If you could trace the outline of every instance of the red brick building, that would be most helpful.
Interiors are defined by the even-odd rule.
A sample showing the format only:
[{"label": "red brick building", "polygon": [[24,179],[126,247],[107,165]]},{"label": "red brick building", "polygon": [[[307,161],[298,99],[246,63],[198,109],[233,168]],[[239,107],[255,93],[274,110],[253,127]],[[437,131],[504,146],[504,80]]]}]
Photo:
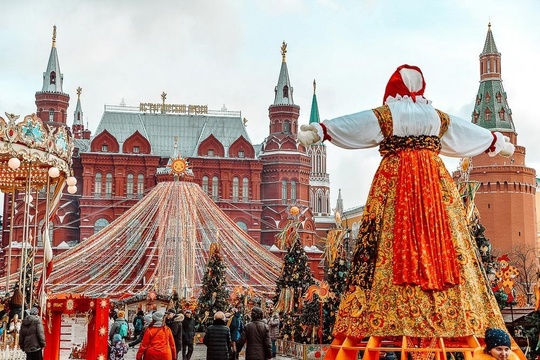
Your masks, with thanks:
[{"label": "red brick building", "polygon": [[[81,99],[82,88],[78,88],[72,128],[76,148],[73,163],[74,175],[78,180],[76,195],[64,194],[63,201],[51,226],[51,237],[54,250],[70,247],[84,240],[112,222],[137,202],[171,170],[166,167],[171,158],[181,156],[187,160],[193,179],[235,223],[255,239],[268,246],[274,244],[276,235],[290,219],[289,209],[293,206],[300,207],[301,235],[304,245],[311,246],[317,242],[316,227],[310,207],[310,190],[311,158],[296,140],[300,107],[294,104],[286,60],[286,43],[282,47],[282,62],[277,84],[274,90],[275,99],[269,108],[269,134],[262,144],[252,144],[246,129],[246,122],[239,111],[212,110],[204,106],[166,103],[167,94],[163,93],[161,103],[142,103],[136,107],[107,105],[95,133],[91,136],[90,131],[84,127]],[[36,93],[37,113],[51,124],[65,124],[70,97],[62,89],[63,75],[60,70],[55,33],[49,60],[43,78],[43,89]],[[22,239],[21,205],[17,207],[15,219],[13,239]],[[9,229],[9,205],[4,208],[5,229]],[[9,243],[9,231],[4,230],[2,242],[4,249]]]}]

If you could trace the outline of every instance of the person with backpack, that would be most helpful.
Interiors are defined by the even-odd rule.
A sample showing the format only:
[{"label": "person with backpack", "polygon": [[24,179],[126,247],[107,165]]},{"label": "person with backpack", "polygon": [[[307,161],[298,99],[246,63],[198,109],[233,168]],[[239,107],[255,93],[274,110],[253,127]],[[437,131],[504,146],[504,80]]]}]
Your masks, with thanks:
[{"label": "person with backpack", "polygon": [[125,312],[121,310],[122,311],[118,311],[118,315],[116,319],[112,325],[109,332],[109,340],[112,342],[115,334],[118,334],[124,339],[128,338],[129,330],[129,325],[127,321],[124,316],[125,316]]},{"label": "person with backpack", "polygon": [[144,336],[146,330],[151,324],[153,320],[152,319],[152,314],[150,313],[144,316],[144,326],[142,331],[132,342],[128,343],[129,348],[130,347],[134,347],[140,343],[141,343]]},{"label": "person with backpack", "polygon": [[141,310],[140,309],[137,313],[137,314],[133,321],[134,331],[134,337],[136,338],[142,333],[144,326],[144,312]]}]

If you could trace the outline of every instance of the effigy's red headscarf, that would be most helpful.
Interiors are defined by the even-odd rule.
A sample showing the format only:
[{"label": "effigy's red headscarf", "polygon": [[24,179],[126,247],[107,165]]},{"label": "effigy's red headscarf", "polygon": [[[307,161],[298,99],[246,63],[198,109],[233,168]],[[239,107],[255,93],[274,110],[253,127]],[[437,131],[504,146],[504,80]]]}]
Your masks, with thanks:
[{"label": "effigy's red headscarf", "polygon": [[400,66],[399,66],[390,78],[387,84],[383,100],[383,104],[385,104],[386,100],[389,96],[395,97],[399,95],[403,97],[408,96],[414,101],[416,102],[416,96],[423,96],[426,84],[425,83],[423,75],[419,67],[405,64]]}]

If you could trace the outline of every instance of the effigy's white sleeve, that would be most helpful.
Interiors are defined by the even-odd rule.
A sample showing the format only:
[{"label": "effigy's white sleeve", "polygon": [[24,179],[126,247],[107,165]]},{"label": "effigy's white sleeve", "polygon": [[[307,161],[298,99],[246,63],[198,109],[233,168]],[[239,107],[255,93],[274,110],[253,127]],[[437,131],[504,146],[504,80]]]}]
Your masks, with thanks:
[{"label": "effigy's white sleeve", "polygon": [[[322,125],[317,123],[311,123],[317,128],[320,139],[330,139],[332,144],[345,149],[359,149],[376,147],[383,139],[383,135],[380,129],[377,118],[372,109],[357,113],[343,116],[329,120],[323,121]],[[326,133],[323,131],[325,127]]]},{"label": "effigy's white sleeve", "polygon": [[[450,115],[450,123],[448,129],[441,139],[441,154],[446,156],[455,157],[466,157],[478,155],[487,151],[490,156],[494,156],[500,152],[504,145],[504,137],[499,133],[492,133],[491,131],[474,124],[469,121]],[[493,149],[490,151],[490,146]]]}]

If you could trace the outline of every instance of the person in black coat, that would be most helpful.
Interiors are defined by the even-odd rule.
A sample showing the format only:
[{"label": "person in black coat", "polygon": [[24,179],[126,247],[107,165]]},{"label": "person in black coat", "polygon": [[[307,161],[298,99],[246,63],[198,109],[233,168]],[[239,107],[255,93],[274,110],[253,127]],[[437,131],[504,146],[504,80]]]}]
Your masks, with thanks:
[{"label": "person in black coat", "polygon": [[228,360],[231,347],[231,339],[229,327],[226,325],[224,312],[218,311],[214,316],[213,324],[209,326],[203,339],[203,343],[207,346],[207,360]]},{"label": "person in black coat", "polygon": [[185,317],[182,323],[183,332],[182,345],[182,350],[183,360],[190,360],[194,349],[193,347],[194,343],[195,331],[195,325],[191,310],[187,309],[184,313]]},{"label": "person in black coat", "polygon": [[[177,352],[181,354],[182,348],[182,342],[183,334],[182,323],[184,319],[184,315],[180,313],[181,314],[176,314],[176,311],[173,309],[168,309],[165,324],[170,328],[174,339]],[[176,357],[179,359],[181,357]]]}]

